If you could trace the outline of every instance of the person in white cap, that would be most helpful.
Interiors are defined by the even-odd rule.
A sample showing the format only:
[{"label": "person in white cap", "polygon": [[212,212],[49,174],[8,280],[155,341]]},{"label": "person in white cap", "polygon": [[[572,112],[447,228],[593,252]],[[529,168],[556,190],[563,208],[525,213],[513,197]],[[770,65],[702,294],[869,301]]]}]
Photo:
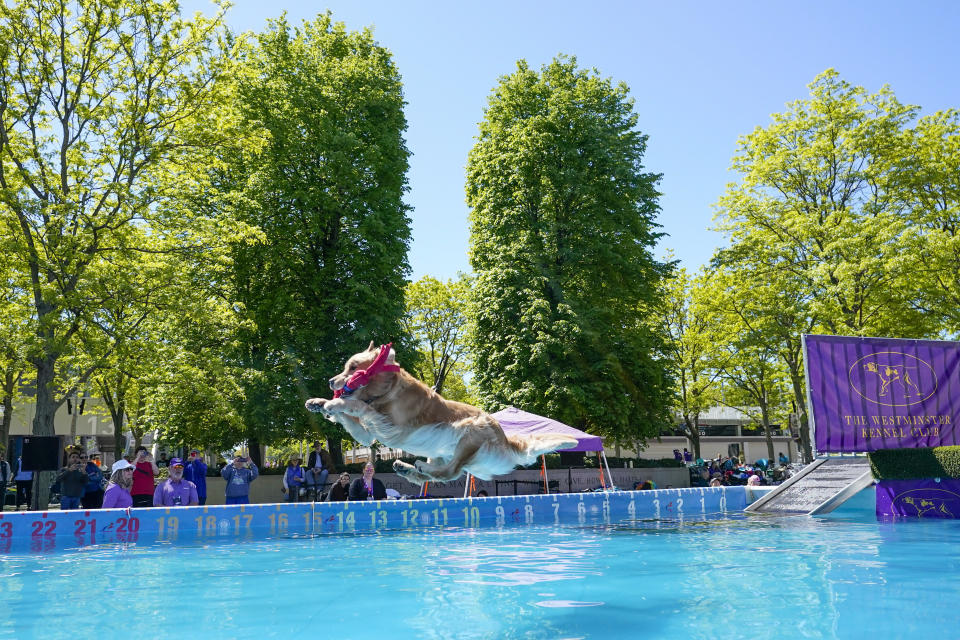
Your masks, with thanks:
[{"label": "person in white cap", "polygon": [[132,506],[133,502],[130,492],[133,480],[133,472],[135,468],[133,464],[122,458],[112,465],[110,482],[105,492],[103,502],[103,508],[128,508]]}]

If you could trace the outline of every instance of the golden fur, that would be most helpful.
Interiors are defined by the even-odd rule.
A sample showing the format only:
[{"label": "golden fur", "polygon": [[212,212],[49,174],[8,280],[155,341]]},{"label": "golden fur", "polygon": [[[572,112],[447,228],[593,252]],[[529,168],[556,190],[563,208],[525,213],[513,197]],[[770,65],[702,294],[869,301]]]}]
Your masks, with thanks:
[{"label": "golden fur", "polygon": [[[540,454],[575,446],[577,441],[569,436],[550,434],[523,436],[507,436],[493,417],[472,405],[447,400],[401,368],[399,372],[379,372],[368,383],[348,396],[330,400],[315,398],[306,401],[307,410],[325,414],[328,418],[343,425],[353,438],[366,447],[375,440],[386,446],[429,458],[426,462],[420,461],[414,466],[398,461],[394,462],[394,470],[416,484],[432,481],[447,481],[455,479],[465,471],[483,480],[506,473],[518,465],[531,464]],[[333,391],[341,389],[353,373],[372,364],[378,352],[372,341],[368,349],[349,358],[343,371],[328,382]],[[395,364],[395,353],[391,350],[387,364]]]}]

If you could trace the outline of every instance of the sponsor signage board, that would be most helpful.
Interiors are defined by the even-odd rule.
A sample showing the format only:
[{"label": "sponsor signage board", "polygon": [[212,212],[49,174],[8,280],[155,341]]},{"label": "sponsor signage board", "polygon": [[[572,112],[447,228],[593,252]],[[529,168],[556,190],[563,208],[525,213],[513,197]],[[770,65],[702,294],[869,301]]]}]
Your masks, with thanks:
[{"label": "sponsor signage board", "polygon": [[804,335],[804,345],[809,407],[817,453],[867,452],[882,449],[931,447],[960,444],[960,434],[955,428],[960,412],[960,342],[814,335]]},{"label": "sponsor signage board", "polygon": [[932,519],[960,519],[960,480],[947,478],[942,479],[880,480],[877,485],[876,510],[878,518],[882,520],[888,517],[902,517]]}]

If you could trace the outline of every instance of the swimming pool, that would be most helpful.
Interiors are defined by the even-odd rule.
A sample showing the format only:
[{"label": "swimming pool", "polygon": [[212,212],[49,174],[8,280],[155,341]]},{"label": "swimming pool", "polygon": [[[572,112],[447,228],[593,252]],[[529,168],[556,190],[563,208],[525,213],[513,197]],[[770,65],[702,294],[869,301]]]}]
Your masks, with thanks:
[{"label": "swimming pool", "polygon": [[156,636],[189,633],[212,637],[287,637],[308,633],[339,639],[401,635],[416,638],[521,638],[742,637],[774,633],[779,637],[902,637],[916,633],[948,638],[957,626],[960,591],[960,523],[954,521],[878,523],[854,508],[831,517],[748,518],[733,512],[610,519],[589,516],[583,521],[526,524],[507,518],[503,523],[363,531],[333,535],[209,536],[170,541],[102,543],[39,553],[15,541],[0,562],[0,637],[56,637],[68,628],[71,637]]}]

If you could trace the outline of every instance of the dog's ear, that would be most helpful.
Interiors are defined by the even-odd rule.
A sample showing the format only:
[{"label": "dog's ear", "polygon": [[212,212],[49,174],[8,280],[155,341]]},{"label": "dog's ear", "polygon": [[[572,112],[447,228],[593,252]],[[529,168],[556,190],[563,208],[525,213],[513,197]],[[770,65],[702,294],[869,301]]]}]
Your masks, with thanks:
[{"label": "dog's ear", "polygon": [[371,340],[367,349],[367,351],[376,351],[375,342],[372,340]]},{"label": "dog's ear", "polygon": [[390,351],[389,352],[387,360],[387,364],[392,365],[396,365],[395,352],[395,350],[391,347]]}]

